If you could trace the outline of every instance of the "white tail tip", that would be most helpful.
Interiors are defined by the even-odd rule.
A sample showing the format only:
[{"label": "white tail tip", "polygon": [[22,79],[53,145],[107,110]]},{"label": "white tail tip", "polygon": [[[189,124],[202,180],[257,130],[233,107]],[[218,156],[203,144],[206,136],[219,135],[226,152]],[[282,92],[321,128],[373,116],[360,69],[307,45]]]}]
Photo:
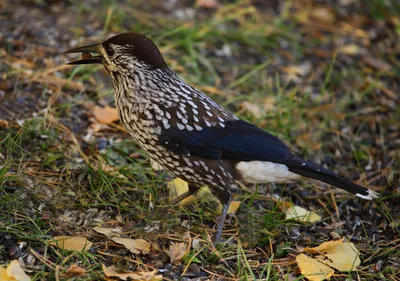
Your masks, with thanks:
[{"label": "white tail tip", "polygon": [[363,199],[370,200],[378,198],[380,195],[380,194],[376,192],[369,189],[368,190],[368,195],[362,195],[358,193],[357,192],[356,196],[361,198]]}]

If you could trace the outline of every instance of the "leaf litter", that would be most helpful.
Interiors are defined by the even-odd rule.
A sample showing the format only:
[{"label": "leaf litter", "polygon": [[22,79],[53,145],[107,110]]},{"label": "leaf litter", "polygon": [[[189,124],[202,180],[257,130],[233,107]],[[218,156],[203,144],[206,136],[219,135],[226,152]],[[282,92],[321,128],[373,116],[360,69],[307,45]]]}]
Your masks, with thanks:
[{"label": "leaf litter", "polygon": [[67,250],[76,251],[87,251],[91,248],[92,244],[86,237],[78,236],[55,236],[54,238],[49,241],[49,245],[57,246],[58,248]]},{"label": "leaf litter", "polygon": [[2,267],[0,267],[0,280],[3,281],[30,281],[31,279],[24,271],[17,260],[12,260],[7,266],[6,268]]},{"label": "leaf litter", "polygon": [[341,272],[348,272],[357,270],[357,267],[362,263],[359,257],[360,253],[352,242],[344,242],[344,237],[343,239],[324,242],[317,247],[309,248],[305,248],[304,252],[315,254],[314,257],[310,257],[304,254],[301,254],[296,257],[296,261],[302,274],[310,280],[315,281],[327,279],[333,275],[335,269]]}]

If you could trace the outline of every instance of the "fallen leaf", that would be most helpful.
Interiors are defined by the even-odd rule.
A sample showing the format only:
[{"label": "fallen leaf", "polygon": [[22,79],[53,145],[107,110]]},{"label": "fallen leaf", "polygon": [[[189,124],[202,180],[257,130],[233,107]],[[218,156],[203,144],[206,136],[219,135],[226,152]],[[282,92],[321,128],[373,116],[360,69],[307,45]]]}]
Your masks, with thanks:
[{"label": "fallen leaf", "polygon": [[86,270],[84,268],[77,266],[79,265],[73,264],[67,269],[66,274],[66,275],[71,277],[78,276],[85,274]]},{"label": "fallen leaf", "polygon": [[23,270],[20,266],[19,262],[16,260],[12,260],[8,265],[6,268],[0,267],[0,280],[3,281],[30,281],[31,279]]},{"label": "fallen leaf", "polygon": [[150,159],[152,169],[155,171],[158,171],[165,170],[161,165],[154,161]]},{"label": "fallen leaf", "polygon": [[332,249],[330,248],[335,247],[338,245],[343,243],[343,238],[339,240],[328,241],[321,244],[319,246],[310,248],[308,247],[305,248],[305,251],[313,253],[320,253],[326,250],[327,249]]},{"label": "fallen leaf", "polygon": [[176,178],[166,184],[170,192],[170,199],[174,199],[174,198],[179,196],[183,194],[188,191],[188,183],[185,181],[179,178]]},{"label": "fallen leaf", "polygon": [[0,267],[0,280],[6,281],[11,280],[9,276],[7,274],[7,269],[2,267]]},{"label": "fallen leaf", "polygon": [[302,82],[302,77],[306,76],[307,75],[311,72],[311,63],[307,62],[305,62],[299,65],[292,65],[282,68],[282,71],[286,74],[284,77],[287,82],[294,81],[292,82],[298,83]]},{"label": "fallen leaf", "polygon": [[265,98],[260,100],[261,99],[254,100],[253,102],[247,101],[243,101],[240,105],[241,108],[250,113],[255,117],[257,118],[261,118],[266,116],[268,112],[270,112],[274,110],[276,101],[274,97],[270,96]]},{"label": "fallen leaf", "polygon": [[316,7],[311,11],[310,16],[318,20],[319,21],[330,24],[334,23],[336,19],[336,15],[329,9],[325,7]]},{"label": "fallen leaf", "polygon": [[74,251],[87,251],[91,248],[92,244],[87,238],[80,236],[55,236],[52,241],[48,241],[50,245],[56,246],[61,249],[69,250]]},{"label": "fallen leaf", "polygon": [[340,52],[344,54],[352,56],[356,55],[360,53],[360,47],[354,44],[348,44],[350,45],[345,45],[340,48]]},{"label": "fallen leaf", "polygon": [[320,261],[340,271],[352,271],[356,269],[360,265],[361,261],[359,257],[359,252],[356,248],[354,244],[350,242],[343,243],[343,239],[339,240],[329,241],[323,243],[317,247],[311,248],[306,248],[305,251],[317,253],[321,254],[315,258]]},{"label": "fallen leaf", "polygon": [[240,207],[241,201],[231,201],[231,202],[228,209],[228,214],[234,214],[238,209]]},{"label": "fallen leaf", "polygon": [[211,9],[216,8],[219,6],[219,2],[216,0],[196,0],[196,4],[198,7],[202,7],[207,9]]},{"label": "fallen leaf", "polygon": [[8,128],[9,126],[9,124],[7,120],[0,119],[0,127],[4,128]]},{"label": "fallen leaf", "polygon": [[267,112],[260,104],[251,102],[246,100],[241,103],[240,106],[242,108],[247,112],[251,113],[254,117],[259,119],[260,118],[264,117],[267,113]]},{"label": "fallen leaf", "polygon": [[[204,186],[194,195],[188,197],[179,202],[181,206],[185,206],[190,203],[196,199],[196,197],[200,198],[199,200],[203,201],[204,200],[208,202],[215,200],[217,201],[216,207],[215,211],[220,214],[222,210],[222,206],[219,200],[215,198],[210,189],[206,186]],[[167,186],[169,190],[170,200],[172,200],[188,191],[188,183],[180,178],[176,178],[168,183]],[[236,212],[239,207],[241,203],[240,201],[232,201],[230,205],[228,210],[228,214],[232,214]]]},{"label": "fallen leaf", "polygon": [[107,238],[111,238],[117,236],[119,236],[121,234],[122,230],[121,228],[107,228],[99,227],[95,227],[92,229],[98,233],[105,235]]},{"label": "fallen leaf", "polygon": [[334,272],[334,270],[328,266],[318,261],[303,254],[301,254],[296,257],[296,261],[299,267],[302,274],[308,279],[312,281],[317,281],[324,280],[332,276]]},{"label": "fallen leaf", "polygon": [[129,280],[134,281],[132,280],[139,281],[155,281],[162,280],[162,275],[158,275],[156,270],[149,272],[119,272],[113,267],[112,266],[108,267],[103,264],[102,263],[102,267],[104,274],[108,277],[115,277],[120,279],[121,280]]},{"label": "fallen leaf", "polygon": [[110,124],[118,120],[119,119],[117,111],[117,109],[109,106],[102,107],[98,106],[95,106],[93,109],[93,114],[96,119],[99,123],[106,124]]},{"label": "fallen leaf", "polygon": [[124,238],[115,237],[110,240],[122,245],[126,248],[132,253],[135,254],[148,254],[150,251],[150,243],[145,240],[141,239],[138,239]]},{"label": "fallen leaf", "polygon": [[294,205],[284,210],[286,216],[285,220],[292,219],[302,222],[316,222],[322,219],[320,216],[314,212],[309,211],[299,206]]},{"label": "fallen leaf", "polygon": [[[170,201],[171,200],[172,200],[188,191],[188,183],[185,181],[179,178],[175,178],[175,179],[169,182],[168,182],[167,186],[169,190]],[[187,205],[195,199],[195,196],[190,196],[180,201],[180,205],[183,206]]]},{"label": "fallen leaf", "polygon": [[174,243],[176,244],[172,244],[169,249],[169,254],[171,262],[172,263],[174,263],[182,259],[185,255],[186,251],[186,247],[184,243]]}]

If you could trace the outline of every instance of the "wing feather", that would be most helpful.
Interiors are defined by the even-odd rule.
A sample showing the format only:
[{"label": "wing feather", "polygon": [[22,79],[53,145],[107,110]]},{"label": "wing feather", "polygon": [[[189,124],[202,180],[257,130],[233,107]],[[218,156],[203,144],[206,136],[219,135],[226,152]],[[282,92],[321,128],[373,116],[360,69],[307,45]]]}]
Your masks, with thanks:
[{"label": "wing feather", "polygon": [[232,120],[224,122],[225,127],[217,126],[204,128],[200,131],[194,131],[180,130],[176,128],[171,128],[162,132],[162,138],[170,139],[170,143],[176,143],[188,150],[192,154],[213,159],[227,159],[239,161],[251,161],[255,160],[264,161],[269,161],[279,163],[285,162],[291,154],[289,149],[284,143],[274,136],[251,124],[242,120]]}]

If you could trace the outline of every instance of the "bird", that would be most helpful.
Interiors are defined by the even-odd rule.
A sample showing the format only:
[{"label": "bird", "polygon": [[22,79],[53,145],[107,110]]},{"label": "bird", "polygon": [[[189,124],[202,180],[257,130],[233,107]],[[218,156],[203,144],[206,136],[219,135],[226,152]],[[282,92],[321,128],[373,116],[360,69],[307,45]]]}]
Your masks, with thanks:
[{"label": "bird", "polygon": [[321,182],[342,189],[363,199],[370,200],[379,197],[378,193],[347,180],[332,171],[295,154],[277,137],[242,119],[226,109],[204,93],[184,81],[168,66],[159,49],[153,41],[144,35],[136,32],[128,32],[111,37],[103,42],[74,48],[64,52],[64,54],[81,53],[80,59],[69,62],[70,65],[91,64],[102,64],[113,80],[115,102],[120,120],[129,134],[154,162],[189,184],[188,191],[174,200],[172,204],[176,203],[194,193],[204,186],[208,186],[222,204],[222,210],[216,228],[214,239],[217,242],[221,240],[224,223],[232,197],[232,191],[238,182],[249,183],[267,183],[309,179]]}]

